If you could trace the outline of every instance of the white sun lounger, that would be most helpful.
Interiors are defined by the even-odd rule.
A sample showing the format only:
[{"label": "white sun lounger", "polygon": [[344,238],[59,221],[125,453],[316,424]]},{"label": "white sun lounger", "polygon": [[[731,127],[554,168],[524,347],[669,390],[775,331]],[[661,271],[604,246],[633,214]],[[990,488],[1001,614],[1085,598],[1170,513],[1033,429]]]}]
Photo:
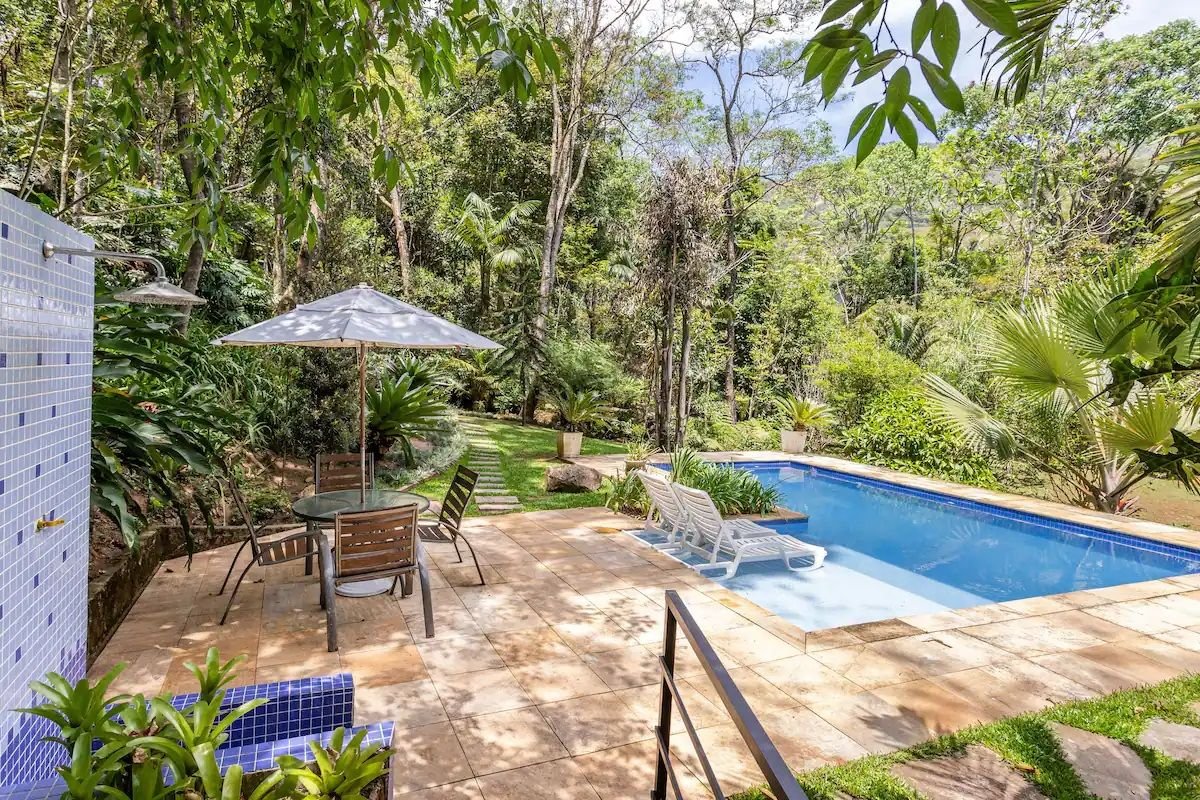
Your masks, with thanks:
[{"label": "white sun lounger", "polygon": [[[808,544],[747,520],[724,520],[706,492],[672,483],[672,489],[688,514],[688,548],[709,557],[709,564],[699,565],[697,569],[725,568],[725,573],[717,577],[723,579],[733,577],[742,563],[774,560],[783,560],[788,569],[795,572],[809,571],[821,567],[827,554],[824,548]],[[808,563],[803,566],[793,566],[794,559],[805,559]],[[723,556],[731,556],[732,560],[718,560]]]},{"label": "white sun lounger", "polygon": [[[646,531],[654,531],[664,534],[666,538],[665,542],[655,545],[658,549],[673,550],[681,548],[682,537],[687,529],[687,515],[677,496],[673,493],[667,473],[643,467],[636,472],[651,502],[651,506],[647,513],[645,527]],[[659,523],[655,524],[653,518],[657,511]]]}]

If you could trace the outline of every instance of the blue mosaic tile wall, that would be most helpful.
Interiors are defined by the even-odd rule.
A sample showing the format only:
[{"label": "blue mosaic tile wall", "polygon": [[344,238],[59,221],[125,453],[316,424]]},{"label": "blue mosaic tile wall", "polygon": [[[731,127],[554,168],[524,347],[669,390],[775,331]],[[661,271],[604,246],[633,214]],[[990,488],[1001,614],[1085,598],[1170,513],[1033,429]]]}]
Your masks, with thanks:
[{"label": "blue mosaic tile wall", "polygon": [[[309,736],[341,727],[353,726],[354,684],[350,673],[340,673],[335,675],[315,677],[230,688],[221,705],[222,710],[229,710],[256,698],[270,701],[237,720],[229,727],[229,739],[222,748],[235,748],[299,736]],[[197,701],[197,694],[184,694],[173,697],[171,703],[181,710]]]},{"label": "blue mosaic tile wall", "polygon": [[[92,248],[93,240],[0,190],[0,785],[18,784],[47,778],[61,748],[38,740],[48,732],[43,723],[10,710],[36,702],[28,684],[53,669],[75,680],[85,673],[90,402],[94,282],[92,259],[72,257],[41,258],[43,239],[63,245]],[[63,525],[36,530],[37,520],[64,520]]]}]

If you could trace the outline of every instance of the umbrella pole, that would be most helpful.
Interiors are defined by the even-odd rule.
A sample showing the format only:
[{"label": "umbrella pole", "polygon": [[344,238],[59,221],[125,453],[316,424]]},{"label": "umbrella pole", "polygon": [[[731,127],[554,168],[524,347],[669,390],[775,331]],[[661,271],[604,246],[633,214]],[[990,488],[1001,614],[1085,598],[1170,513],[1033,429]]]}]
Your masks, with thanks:
[{"label": "umbrella pole", "polygon": [[367,486],[366,422],[366,359],[367,347],[365,343],[360,343],[358,347],[359,389],[359,434],[360,456],[360,500],[365,506]]}]

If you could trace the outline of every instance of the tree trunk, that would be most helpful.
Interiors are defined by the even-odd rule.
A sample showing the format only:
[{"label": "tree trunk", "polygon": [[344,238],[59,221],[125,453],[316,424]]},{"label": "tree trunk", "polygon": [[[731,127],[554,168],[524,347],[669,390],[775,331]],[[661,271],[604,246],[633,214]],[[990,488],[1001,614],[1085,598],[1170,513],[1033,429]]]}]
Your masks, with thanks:
[{"label": "tree trunk", "polygon": [[411,258],[408,243],[404,201],[399,185],[392,187],[389,193],[389,203],[393,223],[395,244],[403,292],[407,295],[411,288]]},{"label": "tree trunk", "polygon": [[66,89],[63,108],[62,143],[59,162],[57,215],[61,215],[68,207],[71,200],[71,170],[72,126],[75,101],[75,77],[73,69],[76,35],[72,28],[72,22],[77,11],[75,0],[64,0],[59,4],[67,32],[61,58],[54,60],[54,80],[65,85]]},{"label": "tree trunk", "polygon": [[725,194],[724,209],[726,218],[725,241],[726,258],[728,269],[728,281],[726,295],[726,300],[730,307],[730,317],[727,324],[726,335],[726,344],[728,351],[725,368],[725,397],[729,410],[730,421],[735,424],[738,420],[738,412],[735,382],[736,350],[737,341],[736,314],[733,310],[737,294],[738,274],[738,257],[735,230],[736,223],[732,181],[734,176],[730,176],[731,183]]},{"label": "tree trunk", "polygon": [[673,279],[675,273],[677,254],[676,246],[672,243],[671,252],[671,266],[669,274],[671,278],[662,290],[663,294],[662,300],[663,332],[659,357],[660,362],[659,387],[655,425],[657,445],[661,448],[670,447],[671,400],[674,375],[673,365],[674,351],[674,322],[676,294]]},{"label": "tree trunk", "polygon": [[691,344],[691,314],[690,304],[685,302],[682,306],[681,313],[681,352],[680,356],[678,386],[676,402],[675,431],[674,439],[677,447],[686,442],[686,423],[688,418],[689,386],[689,375]]},{"label": "tree trunk", "polygon": [[492,276],[490,260],[485,253],[479,260],[480,290],[478,310],[478,324],[483,325],[490,311],[491,279]]}]

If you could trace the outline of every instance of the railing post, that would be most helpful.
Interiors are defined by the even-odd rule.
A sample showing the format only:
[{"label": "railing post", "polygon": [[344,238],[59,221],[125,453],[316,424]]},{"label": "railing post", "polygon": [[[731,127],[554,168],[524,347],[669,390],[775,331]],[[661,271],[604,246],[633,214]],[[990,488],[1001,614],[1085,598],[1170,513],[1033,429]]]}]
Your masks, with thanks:
[{"label": "railing post", "polygon": [[[676,622],[669,597],[665,603],[663,658],[664,668],[660,688],[660,702],[658,726],[656,732],[669,750],[670,742],[672,707],[672,693],[669,684],[674,681],[676,630]],[[652,792],[652,800],[667,800],[668,767],[665,754],[658,749],[654,786]]]}]

